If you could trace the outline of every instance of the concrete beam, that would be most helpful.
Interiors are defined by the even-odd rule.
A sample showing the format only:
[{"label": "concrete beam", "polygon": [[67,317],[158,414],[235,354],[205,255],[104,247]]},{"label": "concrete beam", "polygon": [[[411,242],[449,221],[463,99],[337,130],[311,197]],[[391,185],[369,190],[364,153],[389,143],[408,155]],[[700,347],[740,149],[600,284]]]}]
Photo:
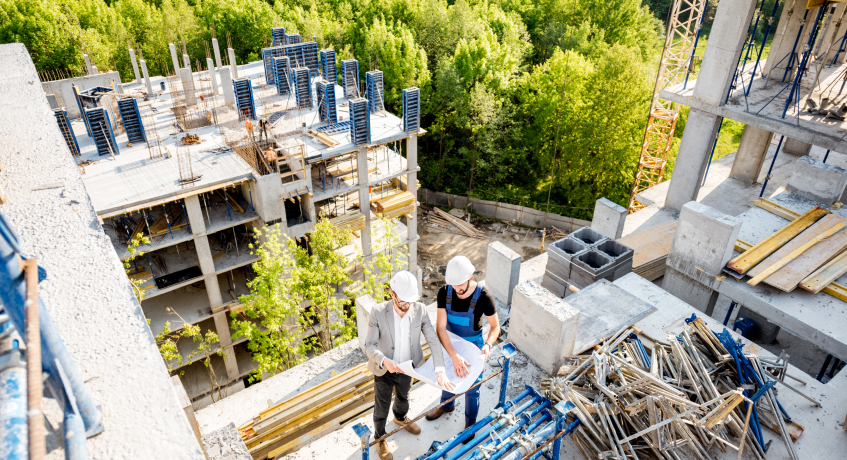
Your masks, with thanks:
[{"label": "concrete beam", "polygon": [[513,292],[518,283],[520,272],[521,256],[498,240],[489,244],[487,249],[486,270],[486,281],[485,285],[495,298],[500,300],[508,306],[512,303]]},{"label": "concrete beam", "polygon": [[508,339],[533,362],[550,375],[556,375],[567,357],[573,355],[579,322],[580,312],[534,281],[528,281],[518,285],[514,290]]},{"label": "concrete beam", "polygon": [[212,38],[212,43],[216,66],[219,70],[223,67],[220,55],[220,51],[218,41],[216,38]]},{"label": "concrete beam", "polygon": [[679,212],[684,204],[697,199],[702,180],[719,126],[721,120],[718,116],[692,108],[689,113],[671,180],[669,185],[665,206]]},{"label": "concrete beam", "polygon": [[591,222],[591,228],[610,239],[616,240],[621,237],[626,219],[627,213],[625,208],[605,198],[600,198],[595,203],[593,218]]},{"label": "concrete beam", "polygon": [[173,43],[169,43],[169,48],[172,59],[172,62],[175,74],[178,74],[179,68],[180,70],[179,61],[177,55],[176,49]]},{"label": "concrete beam", "polygon": [[795,193],[806,198],[826,205],[830,205],[843,200],[847,183],[847,170],[831,164],[826,164],[808,156],[804,156],[794,163],[793,172],[786,187],[787,191]]},{"label": "concrete beam", "polygon": [[134,73],[136,83],[141,83],[141,79],[137,62],[134,50],[131,48],[129,48],[129,53]]},{"label": "concrete beam", "polygon": [[750,185],[755,184],[759,176],[769,147],[774,134],[770,132],[747,124],[744,129],[736,155],[729,176]]}]

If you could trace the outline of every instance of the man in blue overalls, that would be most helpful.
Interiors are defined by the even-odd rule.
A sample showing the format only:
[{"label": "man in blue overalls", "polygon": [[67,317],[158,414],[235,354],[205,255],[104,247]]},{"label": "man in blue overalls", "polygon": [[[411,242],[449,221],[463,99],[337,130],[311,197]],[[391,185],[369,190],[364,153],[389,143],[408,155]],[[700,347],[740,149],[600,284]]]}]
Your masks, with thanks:
[{"label": "man in blue overalls", "polygon": [[[500,327],[493,296],[473,279],[475,268],[467,257],[457,256],[448,262],[445,274],[446,285],[441,288],[437,295],[437,320],[436,331],[444,349],[452,359],[456,376],[463,377],[468,374],[468,363],[456,352],[446,331],[455,334],[476,345],[487,360],[490,354],[491,348],[499,336]],[[480,399],[480,387],[476,387],[465,394],[465,416],[466,428],[476,423]],[[454,401],[426,416],[427,420],[435,420],[443,414],[454,410]],[[487,337],[483,339],[482,322],[483,315],[491,327]],[[443,390],[441,399],[442,403],[455,395]],[[481,373],[477,382],[483,378]]]}]

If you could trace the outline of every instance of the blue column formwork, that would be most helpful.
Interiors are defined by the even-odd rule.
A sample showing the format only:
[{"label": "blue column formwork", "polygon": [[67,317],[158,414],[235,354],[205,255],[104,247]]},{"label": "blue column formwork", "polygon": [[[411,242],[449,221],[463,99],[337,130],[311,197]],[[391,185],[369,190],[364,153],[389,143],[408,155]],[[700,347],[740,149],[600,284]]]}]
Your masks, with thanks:
[{"label": "blue column formwork", "polygon": [[321,121],[328,124],[334,124],[338,122],[335,89],[335,83],[331,81],[318,81],[316,85],[317,93],[317,98],[319,102],[319,113]]},{"label": "blue column formwork", "polygon": [[284,27],[275,27],[271,29],[271,33],[273,42],[272,46],[276,47],[277,46],[285,45],[286,31]]},{"label": "blue column formwork", "polygon": [[402,93],[403,105],[403,130],[406,132],[417,132],[420,127],[420,89],[416,87],[411,87],[413,88],[404,89]]},{"label": "blue column formwork", "polygon": [[287,45],[264,48],[261,51],[266,81],[268,85],[275,84],[273,65],[273,57],[285,56],[289,58],[290,67],[307,67],[313,71],[319,70],[318,50],[316,42],[304,42]]},{"label": "blue column formwork", "polygon": [[365,96],[369,102],[369,113],[377,113],[385,110],[384,103],[384,95],[383,72],[379,70],[366,72],[366,91]]},{"label": "blue column formwork", "polygon": [[368,100],[364,98],[356,98],[348,102],[350,121],[351,122],[350,131],[351,139],[354,145],[362,145],[371,143],[371,137],[369,119],[370,115],[368,111]]},{"label": "blue column formwork", "polygon": [[72,155],[79,155],[80,153],[78,142],[69,122],[67,115],[67,111],[63,108],[53,109],[53,112],[58,124],[60,130],[65,140]]},{"label": "blue column formwork", "polygon": [[344,90],[344,98],[351,99],[358,96],[359,80],[359,64],[357,60],[353,59],[341,60],[341,66],[340,66],[342,86]]},{"label": "blue column formwork", "polygon": [[300,34],[296,33],[294,34],[286,34],[286,45],[297,44],[302,42]]},{"label": "blue column formwork", "polygon": [[291,94],[291,86],[289,78],[290,70],[290,61],[288,57],[284,56],[272,57],[272,67],[273,75],[278,94],[282,95]]},{"label": "blue column formwork", "polygon": [[99,155],[119,155],[119,149],[115,139],[108,113],[101,107],[100,107],[85,110],[84,114],[89,126],[90,126],[97,150]]},{"label": "blue column formwork", "polygon": [[246,78],[234,79],[233,84],[239,116],[240,120],[245,118],[256,119],[256,114],[252,87],[250,79]]},{"label": "blue column formwork", "polygon": [[324,79],[334,85],[337,85],[337,68],[335,51],[332,49],[325,49],[320,51],[320,72]]},{"label": "blue column formwork", "polygon": [[135,98],[123,98],[118,100],[118,107],[129,142],[136,143],[146,142],[146,135],[138,107],[137,102]]},{"label": "blue column formwork", "polygon": [[295,98],[298,107],[303,108],[309,108],[314,107],[314,102],[312,98],[311,87],[310,82],[309,69],[305,67],[298,67],[291,69],[290,76],[291,84],[294,90]]}]

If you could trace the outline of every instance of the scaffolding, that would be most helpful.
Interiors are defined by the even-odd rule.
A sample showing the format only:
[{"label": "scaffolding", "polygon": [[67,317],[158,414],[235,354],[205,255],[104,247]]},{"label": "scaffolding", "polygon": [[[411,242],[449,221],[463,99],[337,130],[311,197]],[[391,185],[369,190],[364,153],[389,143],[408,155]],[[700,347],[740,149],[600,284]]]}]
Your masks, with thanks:
[{"label": "scaffolding", "polygon": [[707,0],[674,0],[663,51],[655,86],[640,156],[628,204],[629,213],[645,207],[636,201],[637,194],[661,182],[663,177],[679,114],[679,104],[659,98],[659,91],[666,87],[684,83],[690,70],[695,43]]}]

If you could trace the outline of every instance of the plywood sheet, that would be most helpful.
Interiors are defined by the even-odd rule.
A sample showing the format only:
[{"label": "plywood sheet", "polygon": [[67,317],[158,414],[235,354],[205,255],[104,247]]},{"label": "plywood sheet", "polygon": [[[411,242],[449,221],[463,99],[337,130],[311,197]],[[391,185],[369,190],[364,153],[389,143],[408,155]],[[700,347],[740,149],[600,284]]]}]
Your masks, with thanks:
[{"label": "plywood sheet", "polygon": [[678,222],[676,219],[671,219],[650,228],[633,233],[616,241],[634,250],[633,261],[633,270],[647,263],[667,256],[669,253]]},{"label": "plywood sheet", "polygon": [[632,325],[657,310],[656,307],[638,298],[603,278],[573,295],[567,297],[565,301],[580,312],[580,319],[574,351],[575,355],[583,352],[602,342],[625,327]]},{"label": "plywood sheet", "polygon": [[[796,288],[801,281],[838,254],[847,244],[847,227],[837,232],[830,237],[814,245],[786,265],[769,276],[763,282],[784,291],[789,292]],[[755,277],[772,265],[787,256],[793,251],[838,223],[843,223],[847,226],[847,219],[836,215],[830,214],[821,219],[794,238],[748,272],[751,277]]]}]

